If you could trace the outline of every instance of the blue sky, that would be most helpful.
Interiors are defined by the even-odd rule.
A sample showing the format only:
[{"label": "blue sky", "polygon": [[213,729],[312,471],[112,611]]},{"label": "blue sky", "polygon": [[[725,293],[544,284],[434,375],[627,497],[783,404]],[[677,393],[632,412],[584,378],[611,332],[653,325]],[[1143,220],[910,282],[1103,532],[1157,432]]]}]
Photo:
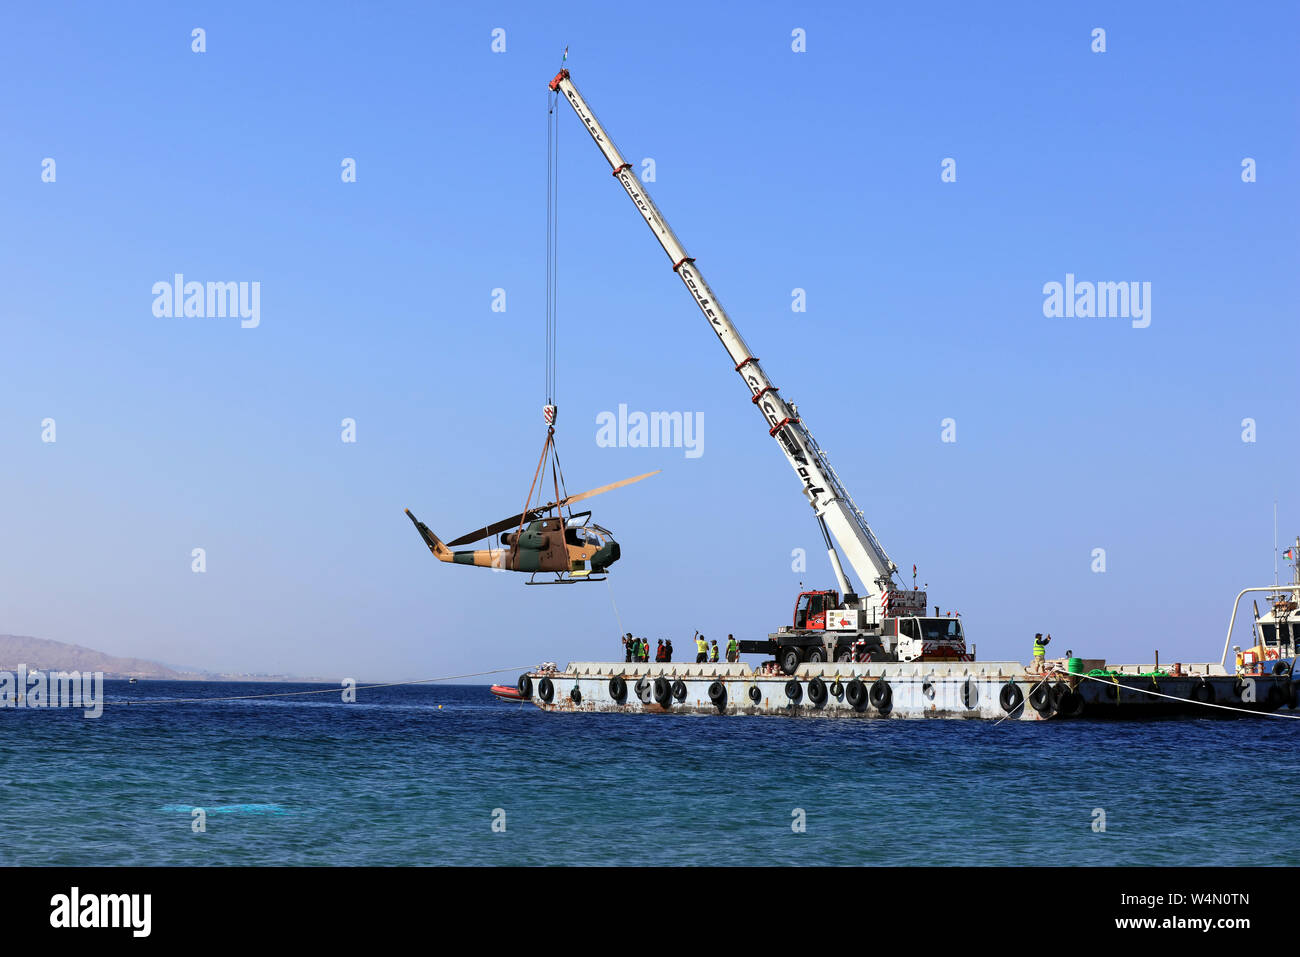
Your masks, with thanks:
[{"label": "blue sky", "polygon": [[[547,84],[567,43],[574,80],[629,159],[656,162],[651,192],[783,394],[793,398],[895,561],[930,586],[932,602],[961,611],[981,659],[1027,658],[1033,631],[1049,631],[1077,653],[1118,660],[1217,660],[1234,594],[1272,579],[1272,503],[1278,501],[1283,541],[1300,531],[1294,433],[1297,242],[1297,8],[1290,4],[890,6],[695,5],[687,16],[623,5],[74,5],[9,7],[0,28],[0,210],[0,629],[210,669],[405,679],[614,655],[622,629],[657,637],[758,637],[788,621],[799,586],[834,587],[811,511],[722,350],[574,116],[561,115],[559,444],[571,490],[661,468],[660,476],[592,503],[624,550],[608,584],[536,589],[516,577],[436,564],[401,513],[405,505],[447,537],[520,508],[542,441]],[[153,316],[151,287],[179,272],[191,280],[260,282],[261,322]],[[1043,317],[1044,283],[1078,280],[1151,282],[1151,323]],[[702,414],[705,452],[597,446],[595,416],[619,407]],[[340,182],[343,157],[357,160],[357,183]],[[808,572],[791,571],[793,549],[808,550]],[[191,572],[192,548],[206,549],[207,572]],[[340,441],[343,418],[357,420],[357,442]],[[793,288],[806,289],[807,312],[791,312]],[[957,182],[940,182],[943,159],[956,160]],[[507,311],[491,312],[492,289],[506,289]],[[1257,161],[1257,182],[1242,183],[1243,158]],[[193,28],[206,30],[206,53],[191,52]],[[1106,573],[1091,571],[1093,548],[1106,549]],[[55,419],[57,442],[41,442],[43,419]],[[943,419],[955,419],[957,442],[941,442]],[[807,52],[791,51],[793,29],[806,30]],[[1242,419],[1256,420],[1257,441],[1242,442]],[[41,182],[44,158],[56,160],[56,182]],[[1091,51],[1095,27],[1106,30],[1106,53]],[[491,51],[493,29],[505,29],[506,52]]]}]

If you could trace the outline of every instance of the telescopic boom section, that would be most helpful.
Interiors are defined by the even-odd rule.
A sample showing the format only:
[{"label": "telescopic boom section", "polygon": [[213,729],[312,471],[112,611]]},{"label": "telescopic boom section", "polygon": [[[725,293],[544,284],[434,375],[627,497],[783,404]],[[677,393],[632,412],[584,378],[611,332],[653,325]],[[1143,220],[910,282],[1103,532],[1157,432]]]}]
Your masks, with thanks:
[{"label": "telescopic boom section", "polygon": [[[774,438],[803,483],[803,491],[816,515],[824,521],[870,596],[873,584],[879,593],[898,587],[892,578],[898,567],[889,558],[806,426],[781,397],[718,300],[636,175],[572,82],[568,70],[561,70],[550,83],[550,88],[565,97],[609,163],[615,176],[668,256],[674,270],[685,285],[729,355]],[[851,591],[846,581],[840,582],[845,592]]]}]

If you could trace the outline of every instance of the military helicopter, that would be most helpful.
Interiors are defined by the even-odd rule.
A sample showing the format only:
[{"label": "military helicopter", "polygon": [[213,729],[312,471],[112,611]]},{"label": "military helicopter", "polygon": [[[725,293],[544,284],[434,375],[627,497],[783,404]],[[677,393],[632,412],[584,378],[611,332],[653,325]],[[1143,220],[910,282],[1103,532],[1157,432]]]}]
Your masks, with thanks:
[{"label": "military helicopter", "polygon": [[[407,509],[406,513],[434,556],[441,561],[533,574],[528,584],[552,584],[604,580],[607,569],[621,557],[620,546],[608,529],[591,522],[591,511],[563,515],[563,509],[575,503],[617,488],[632,484],[654,475],[657,471],[629,478],[541,505],[467,533],[445,544]],[[491,537],[501,532],[501,548],[453,550],[457,546]],[[537,573],[554,573],[554,580],[537,581]]]}]

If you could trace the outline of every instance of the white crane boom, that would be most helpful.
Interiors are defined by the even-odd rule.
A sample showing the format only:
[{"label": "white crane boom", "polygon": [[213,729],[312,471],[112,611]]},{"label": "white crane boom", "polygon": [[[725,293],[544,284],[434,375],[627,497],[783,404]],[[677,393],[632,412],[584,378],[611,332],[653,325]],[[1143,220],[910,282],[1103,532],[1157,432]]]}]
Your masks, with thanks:
[{"label": "white crane boom", "polygon": [[[612,171],[669,257],[673,266],[729,355],[769,428],[803,485],[803,491],[819,520],[835,539],[864,586],[863,597],[879,594],[900,587],[892,580],[897,567],[884,550],[821,449],[799,416],[779,395],[700,272],[649,195],[573,83],[566,68],[550,82],[550,88],[567,100],[609,163]],[[832,547],[829,554],[843,593],[853,592]]]}]

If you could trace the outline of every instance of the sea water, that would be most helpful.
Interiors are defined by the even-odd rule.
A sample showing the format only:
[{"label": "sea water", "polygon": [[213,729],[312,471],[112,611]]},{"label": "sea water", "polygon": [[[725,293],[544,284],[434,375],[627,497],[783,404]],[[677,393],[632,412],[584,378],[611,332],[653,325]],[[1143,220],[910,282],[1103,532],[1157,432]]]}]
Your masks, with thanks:
[{"label": "sea water", "polygon": [[168,704],[157,699],[284,693],[319,685],[109,681],[103,717],[86,720],[80,711],[0,710],[0,864],[34,865],[819,864],[1046,864],[1290,864],[1300,817],[1292,799],[1300,783],[1295,755],[1300,721],[1282,718],[1125,723],[1094,721],[855,720],[543,713],[530,705],[497,701],[484,686],[419,685],[358,691],[356,703],[344,703],[338,690],[298,697]]}]

